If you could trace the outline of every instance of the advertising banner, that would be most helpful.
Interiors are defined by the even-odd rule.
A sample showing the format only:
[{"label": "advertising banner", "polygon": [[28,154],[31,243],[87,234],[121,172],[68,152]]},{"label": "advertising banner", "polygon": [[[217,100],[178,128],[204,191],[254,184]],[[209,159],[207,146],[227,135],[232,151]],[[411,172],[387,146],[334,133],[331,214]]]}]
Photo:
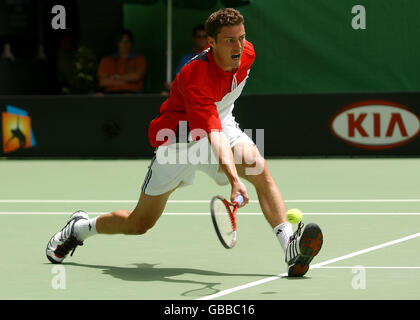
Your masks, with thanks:
[{"label": "advertising banner", "polygon": [[[240,128],[252,138],[264,156],[420,156],[420,93],[372,93],[366,94],[244,95],[236,101],[233,114]],[[155,149],[149,143],[148,128],[152,119],[159,115],[159,108],[165,98],[158,95],[113,95],[100,97],[99,96],[38,96],[0,97],[0,124],[1,142],[0,155],[6,157],[151,157]]]}]

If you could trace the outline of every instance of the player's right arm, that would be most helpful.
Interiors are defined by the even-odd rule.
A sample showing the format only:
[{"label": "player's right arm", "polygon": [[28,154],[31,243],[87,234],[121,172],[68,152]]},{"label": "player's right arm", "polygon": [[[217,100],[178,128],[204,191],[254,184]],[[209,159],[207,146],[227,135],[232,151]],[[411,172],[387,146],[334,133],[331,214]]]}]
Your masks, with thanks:
[{"label": "player's right arm", "polygon": [[243,205],[248,203],[249,198],[245,186],[240,180],[235,166],[233,154],[226,136],[223,131],[221,123],[215,102],[219,98],[215,93],[220,89],[218,82],[219,80],[209,68],[209,63],[204,60],[199,61],[195,61],[184,66],[176,78],[171,89],[171,94],[174,96],[178,94],[182,97],[186,112],[189,129],[193,132],[196,128],[202,133],[198,134],[200,138],[207,136],[220,165],[226,174],[231,184],[231,202],[240,193],[244,198]]},{"label": "player's right arm", "polygon": [[221,123],[216,106],[211,98],[211,92],[206,92],[206,86],[190,86],[187,94],[185,98],[186,104],[187,119],[191,131],[198,129],[203,133],[206,133],[214,153],[220,165],[229,179],[232,188],[231,191],[231,201],[233,202],[236,196],[240,194],[245,198],[242,206],[248,203],[249,198],[245,186],[240,180],[235,166],[233,154],[228,141],[222,129]]},{"label": "player's right arm", "polygon": [[231,202],[233,202],[237,195],[242,195],[244,199],[242,206],[248,203],[249,199],[245,185],[241,181],[238,175],[234,161],[233,153],[232,152],[228,141],[225,135],[222,131],[215,131],[208,133],[208,138],[212,147],[212,149],[216,156],[220,165],[224,171],[231,185]]}]

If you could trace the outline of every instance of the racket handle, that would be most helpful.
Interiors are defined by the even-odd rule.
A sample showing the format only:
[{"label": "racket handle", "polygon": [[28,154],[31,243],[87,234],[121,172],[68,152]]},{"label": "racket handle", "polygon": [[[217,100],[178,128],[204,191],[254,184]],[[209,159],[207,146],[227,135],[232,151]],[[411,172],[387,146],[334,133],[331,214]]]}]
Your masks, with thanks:
[{"label": "racket handle", "polygon": [[242,195],[239,195],[235,197],[234,202],[236,202],[240,207],[244,201],[244,199]]}]

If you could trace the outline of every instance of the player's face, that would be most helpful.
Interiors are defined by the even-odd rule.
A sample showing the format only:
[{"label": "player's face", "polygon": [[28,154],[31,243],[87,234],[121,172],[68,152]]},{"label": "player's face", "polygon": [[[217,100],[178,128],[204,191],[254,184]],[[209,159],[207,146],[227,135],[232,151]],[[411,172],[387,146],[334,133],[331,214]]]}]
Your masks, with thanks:
[{"label": "player's face", "polygon": [[217,34],[217,39],[210,37],[208,41],[213,50],[213,54],[216,64],[220,67],[225,71],[232,72],[236,70],[240,66],[240,62],[243,51],[245,44],[245,33],[244,24],[233,26],[226,26],[222,28],[219,34]]}]

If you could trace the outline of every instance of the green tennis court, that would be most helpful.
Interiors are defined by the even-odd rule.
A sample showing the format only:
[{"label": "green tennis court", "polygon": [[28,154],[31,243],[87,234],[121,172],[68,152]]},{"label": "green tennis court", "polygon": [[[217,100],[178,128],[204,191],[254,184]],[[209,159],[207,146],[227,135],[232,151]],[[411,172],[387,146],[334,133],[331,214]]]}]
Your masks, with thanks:
[{"label": "green tennis court", "polygon": [[417,251],[420,244],[420,159],[271,159],[267,160],[272,173],[281,190],[288,209],[298,207],[304,212],[304,222],[317,222],[324,232],[324,247],[312,263],[312,268],[303,279],[290,279],[285,277],[286,267],[282,250],[270,227],[262,215],[253,187],[247,183],[251,203],[240,210],[238,218],[238,245],[232,250],[225,250],[218,241],[211,222],[209,211],[209,201],[214,194],[229,195],[229,187],[219,188],[204,173],[197,174],[194,186],[180,189],[174,193],[162,217],[154,228],[143,236],[108,236],[100,235],[90,238],[59,266],[50,264],[45,255],[45,247],[51,236],[63,226],[71,212],[81,208],[93,216],[116,209],[132,209],[137,199],[150,160],[0,160],[0,215],[2,256],[0,267],[0,299],[161,299],[165,300],[222,299],[270,300],[293,299],[419,299],[420,256]]}]

